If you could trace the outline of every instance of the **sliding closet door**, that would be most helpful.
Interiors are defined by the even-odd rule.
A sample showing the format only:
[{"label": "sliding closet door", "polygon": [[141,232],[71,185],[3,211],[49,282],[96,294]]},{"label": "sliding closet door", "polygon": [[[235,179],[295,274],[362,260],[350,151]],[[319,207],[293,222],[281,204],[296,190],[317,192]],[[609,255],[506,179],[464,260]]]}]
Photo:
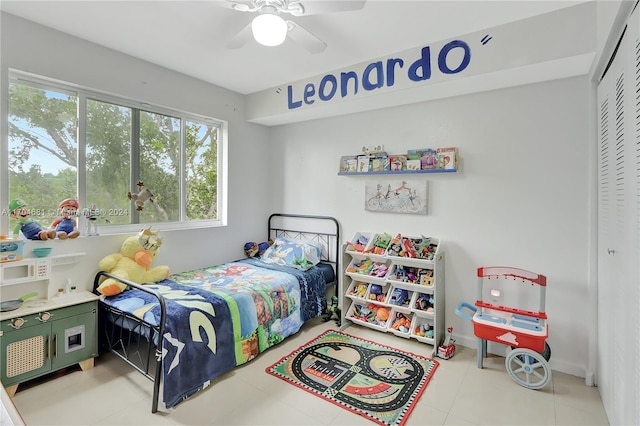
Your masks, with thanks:
[{"label": "sliding closet door", "polygon": [[640,424],[640,199],[640,30],[638,9],[629,18],[627,29],[612,63],[598,87],[599,189],[598,252],[598,386],[611,424]]}]

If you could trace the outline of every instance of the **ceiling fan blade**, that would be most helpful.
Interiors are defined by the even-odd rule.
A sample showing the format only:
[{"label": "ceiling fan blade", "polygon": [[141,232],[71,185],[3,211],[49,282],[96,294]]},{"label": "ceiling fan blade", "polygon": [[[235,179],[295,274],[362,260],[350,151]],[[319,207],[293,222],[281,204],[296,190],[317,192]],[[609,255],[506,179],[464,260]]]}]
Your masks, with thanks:
[{"label": "ceiling fan blade", "polygon": [[252,37],[251,22],[250,22],[234,36],[226,42],[225,47],[232,49],[236,49],[244,46]]},{"label": "ceiling fan blade", "polygon": [[290,39],[299,44],[311,53],[316,54],[326,50],[327,44],[314,35],[309,32],[305,29],[292,21],[287,21],[289,29],[287,35]]},{"label": "ceiling fan blade", "polygon": [[227,0],[224,2],[214,2],[214,4],[224,6],[222,7],[228,8],[239,11],[251,11],[255,8],[251,0]]},{"label": "ceiling fan blade", "polygon": [[[304,16],[329,13],[344,12],[358,10],[362,9],[367,1],[365,0],[301,0],[297,1],[290,1],[289,5],[290,13],[295,16]],[[298,4],[301,4],[303,12],[301,13],[294,7]]]}]

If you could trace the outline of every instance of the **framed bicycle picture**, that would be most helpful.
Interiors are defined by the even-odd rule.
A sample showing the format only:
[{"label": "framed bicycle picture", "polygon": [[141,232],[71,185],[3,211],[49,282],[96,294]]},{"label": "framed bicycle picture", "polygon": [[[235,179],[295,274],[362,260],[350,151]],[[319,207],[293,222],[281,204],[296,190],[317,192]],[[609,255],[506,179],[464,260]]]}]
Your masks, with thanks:
[{"label": "framed bicycle picture", "polygon": [[365,210],[373,212],[399,213],[416,214],[427,214],[428,200],[427,181],[403,181],[367,181],[365,185]]}]

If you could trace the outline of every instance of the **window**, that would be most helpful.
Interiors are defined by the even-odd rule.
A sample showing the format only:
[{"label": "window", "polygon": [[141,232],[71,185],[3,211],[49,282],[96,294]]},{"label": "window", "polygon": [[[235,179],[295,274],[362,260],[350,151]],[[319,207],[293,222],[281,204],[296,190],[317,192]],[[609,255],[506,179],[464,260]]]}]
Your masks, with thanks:
[{"label": "window", "polygon": [[16,79],[13,74],[9,86],[8,154],[9,200],[24,199],[33,218],[48,227],[58,215],[58,203],[67,198],[76,198],[80,201],[79,217],[83,220],[83,212],[97,214],[101,229],[120,231],[136,224],[152,224],[161,228],[221,225],[221,180],[219,176],[221,160],[221,135],[223,123],[209,118],[149,106],[37,80]]}]

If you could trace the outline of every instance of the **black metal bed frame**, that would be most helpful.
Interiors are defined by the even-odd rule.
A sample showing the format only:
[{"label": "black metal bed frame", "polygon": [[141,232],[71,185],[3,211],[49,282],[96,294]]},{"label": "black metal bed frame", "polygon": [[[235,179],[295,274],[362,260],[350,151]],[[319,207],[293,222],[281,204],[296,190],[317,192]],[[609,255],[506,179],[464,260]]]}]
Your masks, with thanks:
[{"label": "black metal bed frame", "polygon": [[[137,317],[101,302],[99,311],[100,353],[111,352],[153,382],[152,413],[157,413],[162,371],[162,348],[157,346],[162,340],[166,319],[166,304],[163,296],[151,288],[114,275],[104,271],[100,271],[95,275],[93,289],[94,293],[99,294],[96,290],[104,278],[113,278],[128,286],[150,294],[158,300],[161,311],[160,324],[156,326],[150,324]],[[323,248],[320,261],[333,265],[335,279],[333,283],[336,294],[338,290],[340,247],[340,225],[334,217],[326,216],[273,213],[268,220],[268,238],[283,237],[296,240],[308,240],[320,243]],[[312,227],[305,231],[298,226],[288,226],[296,224],[304,224],[305,219],[307,227],[311,223],[320,227]]]}]

